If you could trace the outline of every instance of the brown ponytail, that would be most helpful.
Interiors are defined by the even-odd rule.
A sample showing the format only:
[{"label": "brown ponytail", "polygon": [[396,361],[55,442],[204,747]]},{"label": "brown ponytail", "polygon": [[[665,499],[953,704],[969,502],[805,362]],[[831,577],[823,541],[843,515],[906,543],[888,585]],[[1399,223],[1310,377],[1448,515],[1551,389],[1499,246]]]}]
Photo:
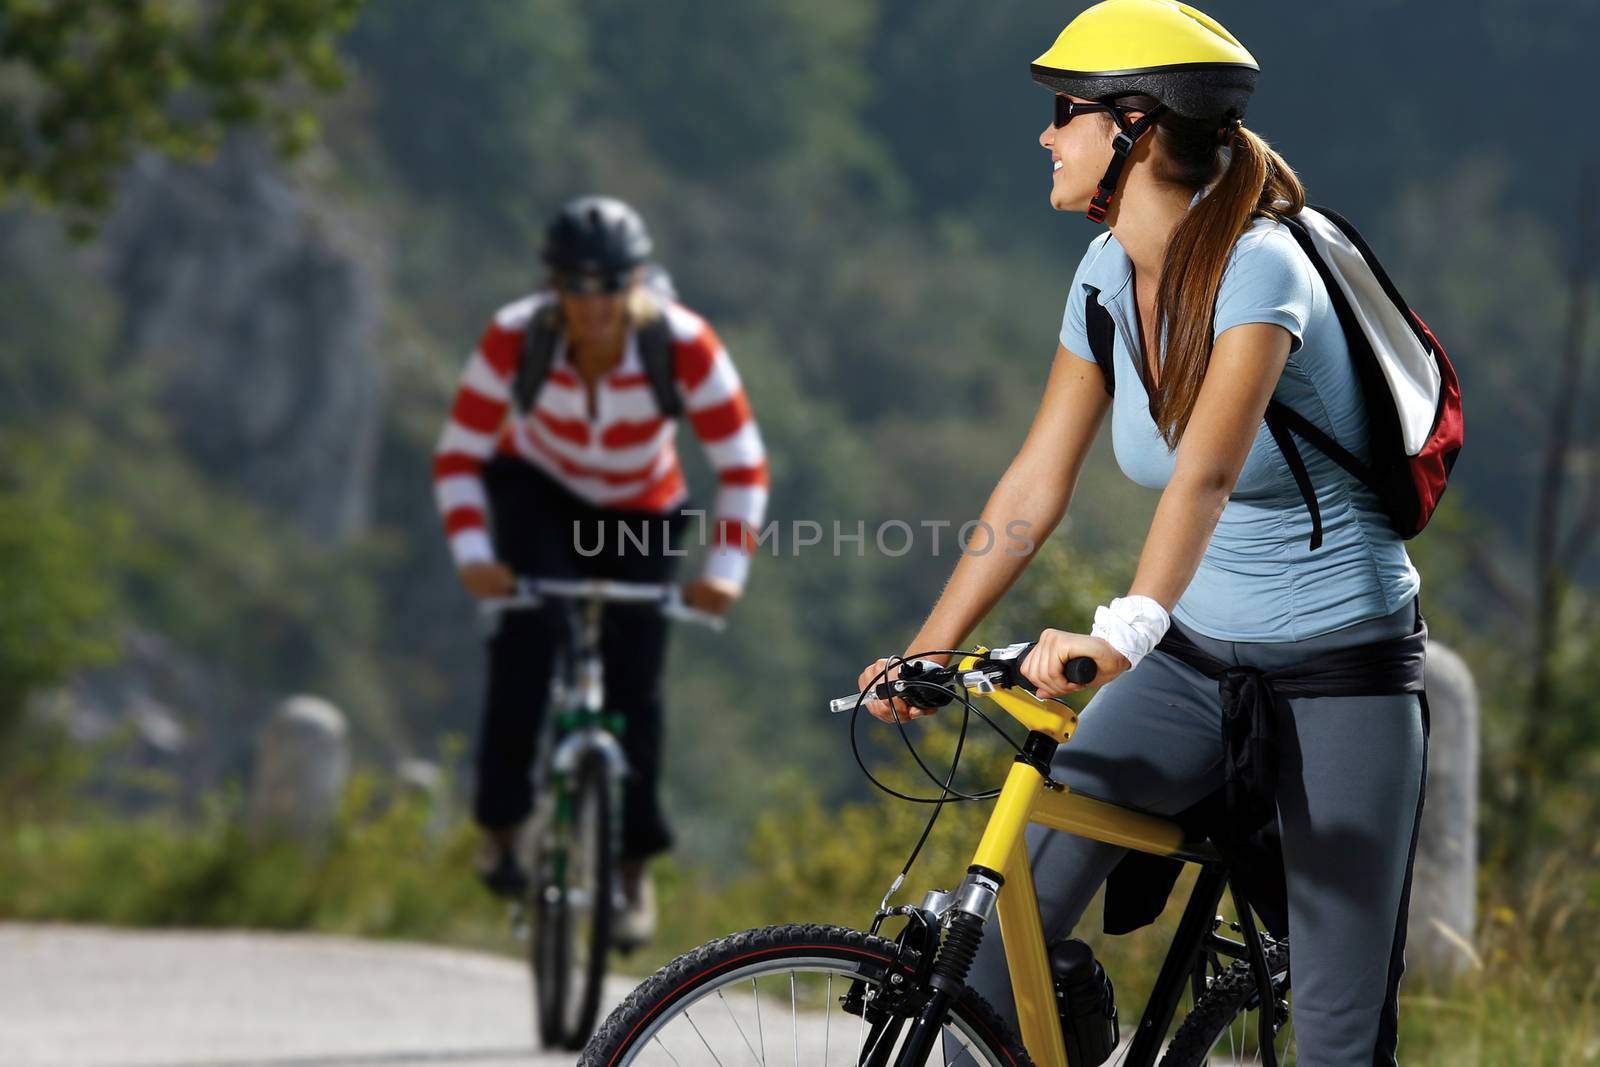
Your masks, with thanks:
[{"label": "brown ponytail", "polygon": [[[1170,448],[1175,448],[1192,414],[1211,355],[1215,303],[1224,269],[1237,239],[1258,215],[1277,218],[1298,213],[1305,205],[1304,188],[1290,166],[1261,137],[1237,124],[1231,127],[1227,165],[1207,195],[1191,208],[1172,236],[1164,260],[1157,293],[1157,336],[1166,335],[1165,355],[1153,408],[1156,425]],[[1214,175],[1223,164],[1215,127],[1198,129],[1190,119],[1158,124],[1158,135],[1173,173],[1161,177],[1198,188],[1206,182],[1192,180],[1197,175]]]}]

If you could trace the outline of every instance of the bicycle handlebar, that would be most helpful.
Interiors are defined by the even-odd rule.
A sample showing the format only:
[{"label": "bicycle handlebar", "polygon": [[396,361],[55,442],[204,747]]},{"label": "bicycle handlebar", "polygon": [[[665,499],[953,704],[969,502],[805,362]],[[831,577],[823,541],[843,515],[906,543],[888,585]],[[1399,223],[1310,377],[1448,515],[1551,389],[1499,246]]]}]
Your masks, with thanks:
[{"label": "bicycle handlebar", "polygon": [[[898,696],[917,707],[938,707],[955,698],[953,692],[941,698],[924,696],[930,687],[949,688],[953,683],[967,690],[981,693],[1006,688],[1020,688],[1030,693],[1035,693],[1035,686],[1020,674],[1020,665],[1037,642],[1023,642],[988,652],[965,670],[953,665],[940,665],[921,660],[909,660],[902,666],[900,678],[880,683],[864,693],[859,692],[829,701],[830,712],[836,714],[853,710],[872,699],[887,700]],[[1073,684],[1086,685],[1094,680],[1098,669],[1094,659],[1087,657],[1074,657],[1065,662],[1065,675]],[[906,695],[913,689],[921,691],[917,700]]]},{"label": "bicycle handlebar", "polygon": [[480,611],[486,614],[496,614],[503,611],[536,609],[549,599],[599,600],[609,602],[655,604],[664,616],[674,620],[705,626],[715,632],[721,632],[727,625],[723,616],[691,607],[683,602],[680,586],[669,583],[643,583],[604,579],[558,579],[519,577],[513,594],[503,597],[482,598],[479,602]]}]

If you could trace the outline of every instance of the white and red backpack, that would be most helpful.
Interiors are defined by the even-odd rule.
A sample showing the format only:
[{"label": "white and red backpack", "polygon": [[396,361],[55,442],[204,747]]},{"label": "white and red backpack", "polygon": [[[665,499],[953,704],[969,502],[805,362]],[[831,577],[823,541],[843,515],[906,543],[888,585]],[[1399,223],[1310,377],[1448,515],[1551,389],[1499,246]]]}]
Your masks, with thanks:
[{"label": "white and red backpack", "polygon": [[1465,438],[1459,382],[1451,362],[1429,327],[1401,295],[1360,234],[1340,215],[1326,208],[1309,207],[1287,221],[1291,231],[1324,281],[1344,332],[1367,405],[1371,463],[1363,463],[1301,414],[1275,402],[1269,406],[1268,422],[1289,463],[1314,515],[1313,549],[1320,543],[1320,518],[1304,467],[1284,429],[1305,439],[1374,491],[1398,534],[1407,540],[1422,532],[1436,509]]}]

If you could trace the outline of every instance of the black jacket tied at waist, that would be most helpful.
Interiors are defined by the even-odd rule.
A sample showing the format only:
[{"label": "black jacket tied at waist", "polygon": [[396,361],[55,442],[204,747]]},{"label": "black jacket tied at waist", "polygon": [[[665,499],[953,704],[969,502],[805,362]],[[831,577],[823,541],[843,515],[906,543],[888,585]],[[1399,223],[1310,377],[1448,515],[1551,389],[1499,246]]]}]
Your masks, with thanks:
[{"label": "black jacket tied at waist", "polygon": [[[1271,670],[1228,664],[1204,651],[1174,625],[1156,648],[1218,682],[1221,707],[1221,737],[1224,756],[1224,784],[1218,791],[1176,817],[1189,836],[1209,838],[1227,862],[1231,872],[1270,931],[1281,937],[1287,933],[1287,903],[1276,815],[1279,719],[1291,698],[1420,694],[1425,731],[1428,715],[1423,673],[1428,629],[1418,606],[1412,634],[1335,650],[1291,666]],[[1131,851],[1110,874],[1105,901],[1105,930],[1111,934],[1127,932],[1152,922],[1161,912],[1182,864],[1176,860]]]},{"label": "black jacket tied at waist", "polygon": [[1224,797],[1231,830],[1243,833],[1254,831],[1276,817],[1278,716],[1287,709],[1287,700],[1294,697],[1344,697],[1392,695],[1423,692],[1427,628],[1419,613],[1416,627],[1411,635],[1332,651],[1292,666],[1266,671],[1252,667],[1227,664],[1201,649],[1174,626],[1156,647],[1218,682],[1221,705],[1221,731],[1224,755]]}]

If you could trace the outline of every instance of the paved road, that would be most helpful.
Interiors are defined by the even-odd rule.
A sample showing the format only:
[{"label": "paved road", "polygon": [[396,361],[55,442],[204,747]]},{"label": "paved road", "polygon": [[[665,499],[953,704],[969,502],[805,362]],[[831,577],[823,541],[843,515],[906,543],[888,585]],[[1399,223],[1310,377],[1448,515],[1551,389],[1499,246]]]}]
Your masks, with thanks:
[{"label": "paved road", "polygon": [[[572,1064],[576,1057],[534,1054],[527,973],[516,960],[467,951],[319,936],[215,932],[127,931],[89,927],[0,924],[0,1067],[497,1067]],[[608,990],[607,1010],[626,993],[632,982],[620,981]]]},{"label": "paved road", "polygon": [[[453,949],[312,935],[203,931],[133,931],[81,926],[0,924],[0,1067],[551,1067],[574,1064],[576,1056],[534,1052],[528,978],[523,965],[511,958]],[[836,1017],[836,1028],[819,1032],[810,1011],[801,1010],[793,1062],[824,1063],[817,1044],[833,1033],[827,1063],[852,1062],[857,1023]],[[703,1014],[696,1028],[718,1049],[741,1049],[763,1031],[739,989],[726,1013]],[[760,997],[773,1035],[774,1062],[790,1063],[787,1026],[792,990],[779,975]],[[708,1061],[681,1032],[668,1038],[690,1042],[662,1060],[687,1067]],[[606,1012],[626,994],[635,982],[621,979],[607,985]]]}]

